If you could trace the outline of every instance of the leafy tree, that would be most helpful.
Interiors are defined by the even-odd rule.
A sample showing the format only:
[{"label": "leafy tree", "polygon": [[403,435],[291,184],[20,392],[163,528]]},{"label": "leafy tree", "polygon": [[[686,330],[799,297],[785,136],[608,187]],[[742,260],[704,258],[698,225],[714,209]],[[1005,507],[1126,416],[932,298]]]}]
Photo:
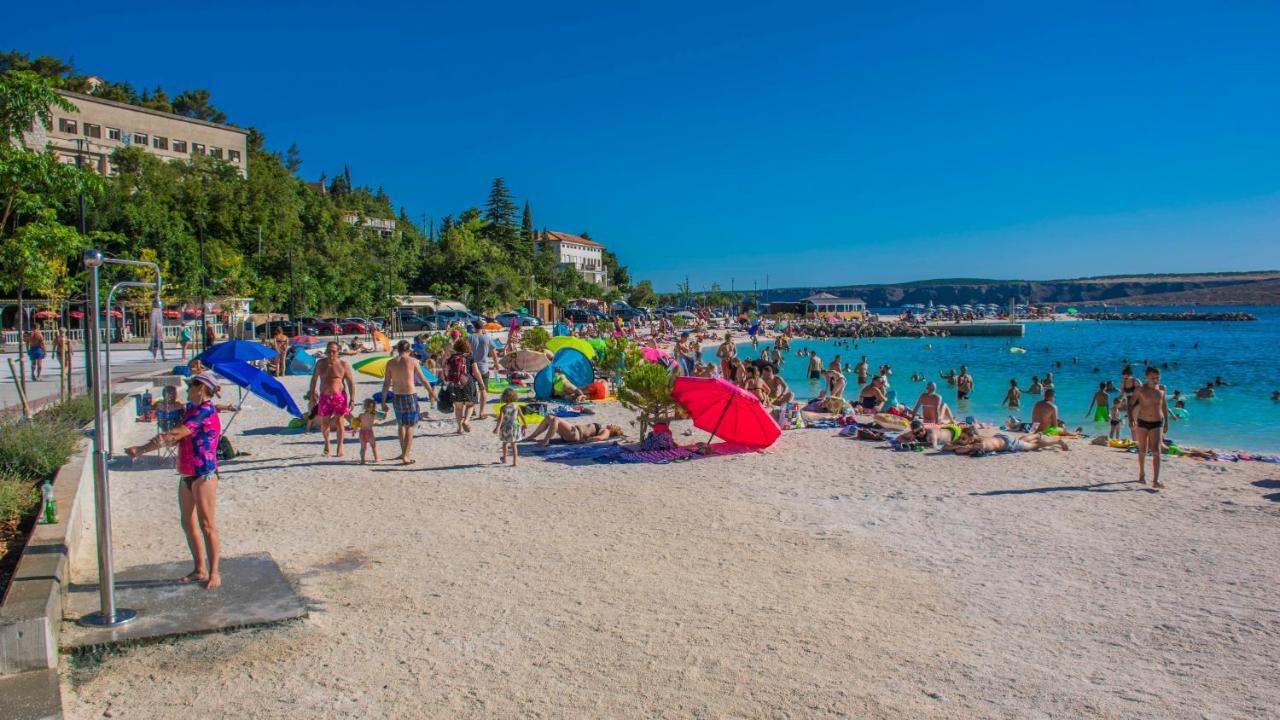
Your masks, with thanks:
[{"label": "leafy tree", "polygon": [[162,87],[157,86],[152,92],[148,93],[144,91],[139,104],[143,107],[163,112],[174,113],[173,105],[167,94]]},{"label": "leafy tree", "polygon": [[206,89],[185,90],[174,98],[172,104],[174,113],[188,117],[218,123],[226,123],[228,119],[226,114],[212,105],[210,92]]},{"label": "leafy tree", "polygon": [[544,351],[550,339],[550,335],[546,329],[540,326],[533,326],[525,330],[520,337],[521,343],[526,349],[538,352]]},{"label": "leafy tree", "polygon": [[631,288],[627,298],[629,303],[634,307],[650,307],[658,304],[659,299],[652,286],[651,280],[642,280]]}]

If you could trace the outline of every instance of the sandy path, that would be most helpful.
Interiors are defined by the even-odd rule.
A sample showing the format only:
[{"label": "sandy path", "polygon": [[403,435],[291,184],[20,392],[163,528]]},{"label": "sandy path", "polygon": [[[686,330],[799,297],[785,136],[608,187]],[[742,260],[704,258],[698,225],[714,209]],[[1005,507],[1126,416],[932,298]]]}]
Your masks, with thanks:
[{"label": "sandy path", "polygon": [[[1078,490],[1085,481],[1131,478],[1131,455],[1093,448],[972,460],[883,450],[820,430],[788,432],[770,452],[663,465],[569,465],[527,457],[518,471],[496,466],[497,447],[487,422],[466,438],[428,427],[416,442],[414,470],[354,465],[320,457],[318,436],[259,434],[282,416],[259,407],[236,420],[241,446],[254,454],[224,468],[219,513],[227,555],[269,550],[311,605],[311,616],[293,625],[149,645],[63,675],[68,717],[180,717],[198,708],[225,717],[989,717],[1280,718],[1280,616],[1274,608],[1280,569],[1272,559],[1280,538],[1274,467],[1252,462],[1229,468],[1183,460],[1171,467],[1171,491],[1157,497],[1125,484]],[[155,470],[114,474],[118,566],[179,559],[185,552],[172,507],[173,477]],[[383,456],[394,454],[394,427],[380,427]],[[606,404],[601,419],[623,415]]]}]

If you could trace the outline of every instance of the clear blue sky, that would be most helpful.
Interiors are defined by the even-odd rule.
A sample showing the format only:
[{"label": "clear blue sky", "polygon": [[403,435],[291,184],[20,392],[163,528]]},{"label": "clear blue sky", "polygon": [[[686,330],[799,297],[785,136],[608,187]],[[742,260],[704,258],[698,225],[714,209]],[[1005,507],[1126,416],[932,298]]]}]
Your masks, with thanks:
[{"label": "clear blue sky", "polygon": [[273,150],[299,144],[308,180],[349,164],[356,183],[380,184],[412,215],[442,216],[482,202],[492,177],[504,176],[521,201],[532,200],[536,225],[572,232],[586,229],[661,290],[688,275],[695,290],[714,282],[780,287],[946,277],[1053,278],[1087,274],[1280,268],[1280,3],[924,3],[910,9],[899,3],[617,3],[220,3],[177,9],[173,3],[68,3],[50,6],[22,2],[6,10],[5,47],[73,57],[79,70],[145,87],[207,87],[236,123],[260,127]]}]

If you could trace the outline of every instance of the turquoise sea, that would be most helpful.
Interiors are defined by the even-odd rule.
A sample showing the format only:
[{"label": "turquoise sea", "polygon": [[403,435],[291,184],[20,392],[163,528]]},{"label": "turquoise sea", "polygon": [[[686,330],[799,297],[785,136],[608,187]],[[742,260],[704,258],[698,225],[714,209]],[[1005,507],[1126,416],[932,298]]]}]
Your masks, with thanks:
[{"label": "turquoise sea", "polygon": [[[852,340],[795,340],[785,360],[782,375],[802,400],[816,395],[822,386],[805,378],[808,359],[794,355],[799,348],[815,350],[826,364],[838,353],[851,367],[865,354],[873,372],[882,364],[892,365],[891,385],[902,403],[912,405],[924,385],[909,379],[916,371],[939,383],[940,391],[957,415],[998,422],[1010,414],[1000,404],[1013,377],[1025,392],[1032,377],[1053,373],[1061,417],[1073,427],[1081,424],[1089,434],[1106,433],[1106,423],[1096,425],[1084,416],[1098,383],[1110,379],[1119,387],[1121,370],[1127,359],[1140,377],[1146,361],[1162,366],[1162,379],[1170,393],[1179,388],[1187,397],[1187,418],[1173,423],[1169,436],[1184,445],[1272,452],[1280,451],[1280,402],[1271,401],[1271,392],[1280,389],[1280,306],[1215,308],[1199,306],[1198,311],[1241,310],[1256,315],[1256,322],[1214,322],[1084,321],[1028,323],[1024,338],[946,338],[861,340],[854,348]],[[941,372],[967,365],[976,382],[973,398],[958,402],[954,390],[939,378]],[[1219,375],[1230,385],[1218,388],[1215,400],[1196,400],[1193,392]],[[1029,418],[1030,408],[1040,397],[1024,394],[1020,417]],[[1189,307],[1131,308],[1136,312],[1182,311]],[[855,377],[850,373],[846,397],[856,397]],[[757,358],[748,343],[738,349],[743,358]],[[715,347],[704,347],[704,358],[714,359]],[[1025,355],[1009,352],[1013,345],[1027,348]]]}]

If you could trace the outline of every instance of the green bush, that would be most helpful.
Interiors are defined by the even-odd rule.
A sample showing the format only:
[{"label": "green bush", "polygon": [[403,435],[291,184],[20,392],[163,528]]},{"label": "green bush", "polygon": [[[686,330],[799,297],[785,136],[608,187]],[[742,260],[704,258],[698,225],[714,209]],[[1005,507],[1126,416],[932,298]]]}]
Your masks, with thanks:
[{"label": "green bush", "polygon": [[26,515],[33,510],[38,503],[40,495],[32,482],[0,473],[0,525],[16,520]]},{"label": "green bush", "polygon": [[76,427],[64,422],[38,416],[32,420],[11,423],[0,429],[0,474],[34,481],[50,476],[66,463],[75,449],[80,435]]},{"label": "green bush", "polygon": [[540,326],[533,326],[524,330],[521,336],[521,343],[526,349],[537,352],[544,351],[550,338],[549,332]]},{"label": "green bush", "polygon": [[658,423],[668,423],[683,416],[683,410],[672,397],[673,379],[667,369],[656,363],[639,362],[626,368],[622,377],[622,383],[616,390],[617,398],[624,407],[637,411],[642,440],[651,426]]},{"label": "green bush", "polygon": [[94,409],[92,399],[87,395],[81,395],[50,406],[40,412],[37,416],[41,419],[75,428],[83,427],[93,420]]}]

